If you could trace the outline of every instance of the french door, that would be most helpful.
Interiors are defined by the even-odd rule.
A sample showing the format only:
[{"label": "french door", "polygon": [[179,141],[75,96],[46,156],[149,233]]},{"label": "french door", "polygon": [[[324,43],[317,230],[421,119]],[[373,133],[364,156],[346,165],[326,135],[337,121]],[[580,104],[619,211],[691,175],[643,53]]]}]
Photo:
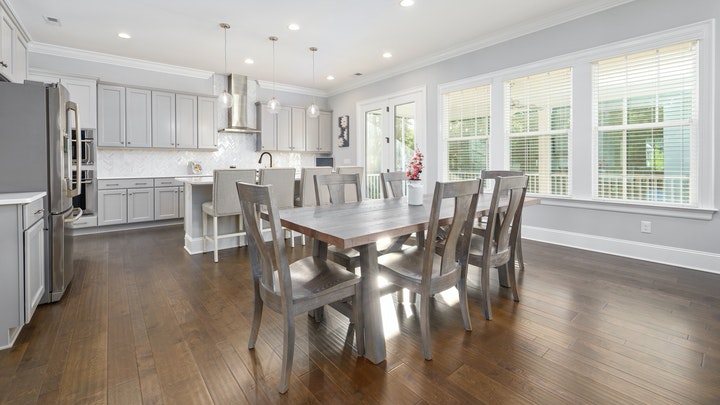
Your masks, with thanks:
[{"label": "french door", "polygon": [[382,187],[380,179],[380,172],[405,171],[410,159],[417,149],[422,150],[425,143],[425,88],[410,91],[405,93],[359,104],[360,116],[363,117],[363,145],[360,158],[364,163],[366,177],[365,182],[365,192],[366,198],[382,198]]}]

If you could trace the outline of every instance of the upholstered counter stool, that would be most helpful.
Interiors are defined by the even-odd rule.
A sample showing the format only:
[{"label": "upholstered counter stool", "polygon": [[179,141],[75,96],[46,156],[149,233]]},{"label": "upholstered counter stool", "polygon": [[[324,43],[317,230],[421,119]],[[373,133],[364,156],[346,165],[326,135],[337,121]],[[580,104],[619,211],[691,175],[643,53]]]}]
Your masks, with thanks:
[{"label": "upholstered counter stool", "polygon": [[[213,180],[212,201],[206,202],[202,204],[203,252],[207,251],[207,241],[213,241],[214,262],[218,262],[218,240],[224,238],[238,237],[245,234],[242,228],[241,208],[236,186],[237,182],[256,183],[256,169],[224,169],[213,171]],[[238,215],[238,231],[225,234],[218,234],[218,217]],[[213,234],[208,236],[208,216],[212,217],[213,221]]]},{"label": "upholstered counter stool", "polygon": [[[271,189],[272,193],[271,195],[278,209],[294,208],[294,195],[295,173],[297,171],[293,168],[262,168],[259,173],[259,185],[274,185]],[[290,243],[291,247],[295,247],[294,236],[294,231],[286,229],[290,236]],[[302,237],[303,245],[306,243]]]}]

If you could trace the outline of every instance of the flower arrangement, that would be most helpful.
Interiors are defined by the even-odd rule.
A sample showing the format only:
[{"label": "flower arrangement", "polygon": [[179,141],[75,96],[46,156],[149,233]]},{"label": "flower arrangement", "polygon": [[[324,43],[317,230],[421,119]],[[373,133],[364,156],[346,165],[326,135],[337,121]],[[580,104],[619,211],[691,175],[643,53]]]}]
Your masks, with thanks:
[{"label": "flower arrangement", "polygon": [[415,155],[411,159],[408,165],[406,173],[408,180],[420,180],[419,176],[422,171],[423,167],[424,167],[422,163],[423,159],[423,154],[416,148]]}]

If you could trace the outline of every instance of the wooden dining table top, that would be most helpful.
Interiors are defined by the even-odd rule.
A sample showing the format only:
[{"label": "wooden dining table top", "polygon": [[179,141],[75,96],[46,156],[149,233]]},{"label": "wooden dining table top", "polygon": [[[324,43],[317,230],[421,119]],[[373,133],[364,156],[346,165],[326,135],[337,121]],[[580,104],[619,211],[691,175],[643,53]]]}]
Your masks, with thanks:
[{"label": "wooden dining table top", "polygon": [[[406,197],[394,199],[367,199],[359,202],[331,205],[284,209],[279,212],[282,226],[344,249],[368,244],[384,238],[391,238],[427,230],[433,195],[426,194],[423,205],[408,205]],[[453,199],[447,199],[441,206],[440,225],[448,224],[453,214],[454,204]],[[492,197],[492,192],[478,195],[477,217],[488,213]],[[539,198],[525,198],[524,206],[538,204]]]}]

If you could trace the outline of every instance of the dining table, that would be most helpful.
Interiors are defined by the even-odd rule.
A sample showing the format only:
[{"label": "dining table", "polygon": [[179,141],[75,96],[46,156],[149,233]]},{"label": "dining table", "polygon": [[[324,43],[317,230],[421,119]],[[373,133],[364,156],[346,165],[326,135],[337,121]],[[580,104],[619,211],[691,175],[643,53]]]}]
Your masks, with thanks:
[{"label": "dining table", "polygon": [[[431,193],[424,196],[423,205],[409,205],[406,197],[391,199],[368,199],[358,202],[330,205],[283,209],[279,211],[281,226],[309,236],[313,241],[313,256],[322,259],[327,259],[328,245],[334,245],[341,249],[353,248],[359,251],[362,283],[362,310],[364,323],[365,357],[376,365],[386,359],[385,337],[383,327],[380,299],[378,256],[376,242],[385,238],[394,238],[417,232],[424,233],[428,226],[433,197]],[[450,223],[453,214],[454,201],[450,199],[443,201],[439,218],[441,226]],[[478,195],[477,216],[487,215],[493,195],[487,193]],[[525,198],[525,206],[539,203],[539,198]]]}]

